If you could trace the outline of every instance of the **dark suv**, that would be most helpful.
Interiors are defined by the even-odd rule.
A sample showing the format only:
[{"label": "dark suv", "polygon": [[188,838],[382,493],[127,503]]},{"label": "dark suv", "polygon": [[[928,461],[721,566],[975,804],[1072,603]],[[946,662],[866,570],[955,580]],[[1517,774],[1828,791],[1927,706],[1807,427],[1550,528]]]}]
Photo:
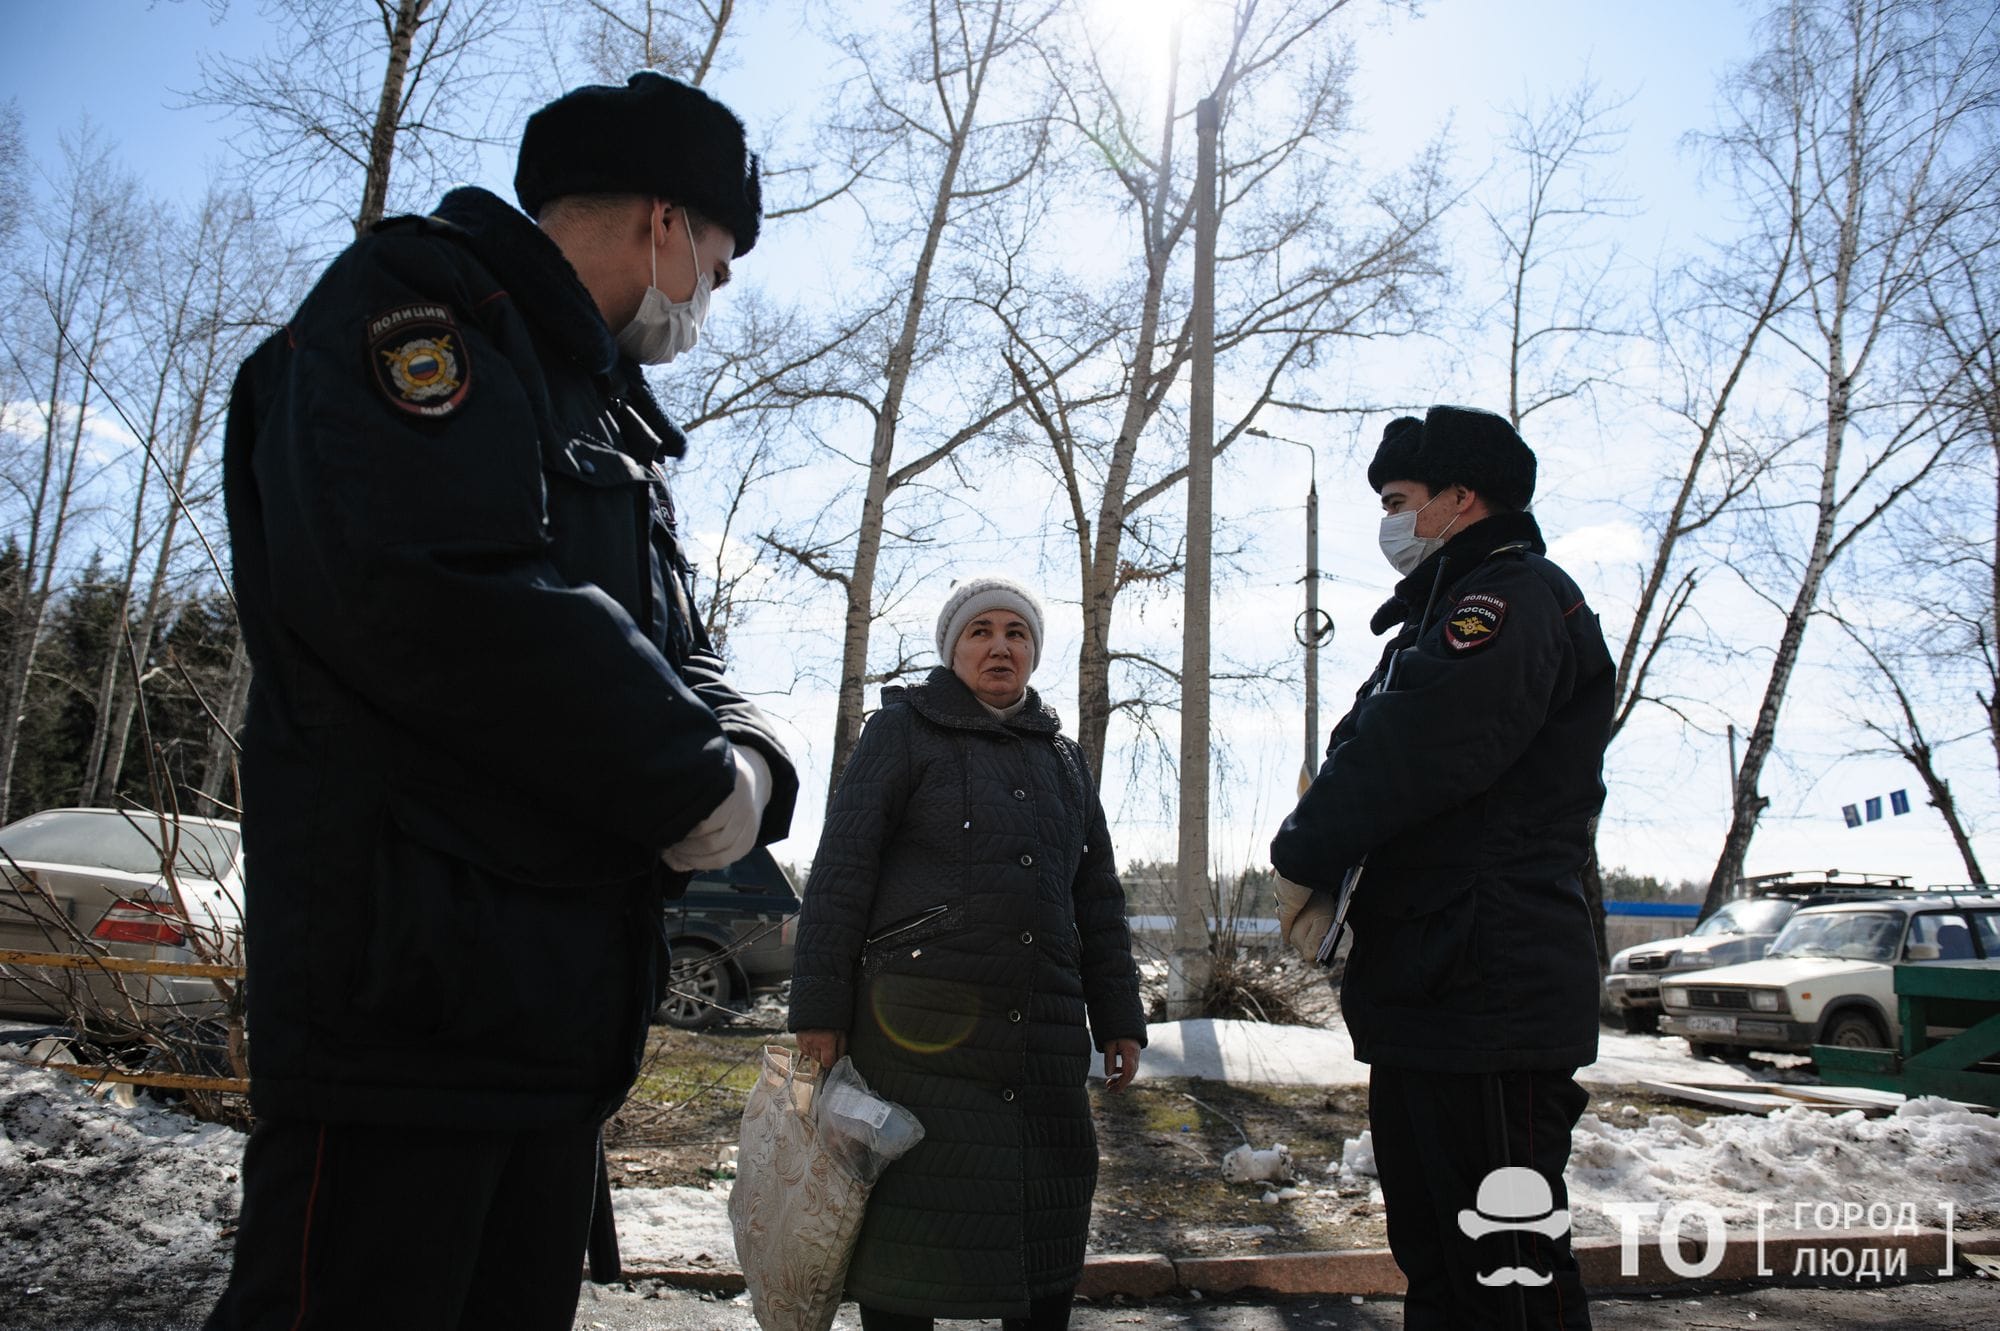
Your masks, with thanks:
[{"label": "dark suv", "polygon": [[683,1029],[702,1029],[738,1015],[748,1007],[752,993],[776,989],[790,979],[800,899],[791,879],[767,850],[761,848],[723,869],[698,873],[680,900],[666,903],[665,930],[671,947],[673,968],[666,993],[655,1015],[658,1021]]}]

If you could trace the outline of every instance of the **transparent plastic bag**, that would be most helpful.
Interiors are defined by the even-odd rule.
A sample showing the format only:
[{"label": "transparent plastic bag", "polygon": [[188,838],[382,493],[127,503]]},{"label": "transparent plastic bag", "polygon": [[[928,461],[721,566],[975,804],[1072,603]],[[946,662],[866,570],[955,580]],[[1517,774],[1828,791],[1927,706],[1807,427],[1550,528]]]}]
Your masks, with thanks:
[{"label": "transparent plastic bag", "polygon": [[758,1079],[743,1110],[735,1184],[728,1205],[738,1258],[759,1326],[766,1331],[827,1331],[835,1317],[870,1189],[885,1167],[922,1140],[923,1127],[909,1111],[874,1094],[846,1057],[822,1074],[816,1064],[781,1046],[765,1046]]}]

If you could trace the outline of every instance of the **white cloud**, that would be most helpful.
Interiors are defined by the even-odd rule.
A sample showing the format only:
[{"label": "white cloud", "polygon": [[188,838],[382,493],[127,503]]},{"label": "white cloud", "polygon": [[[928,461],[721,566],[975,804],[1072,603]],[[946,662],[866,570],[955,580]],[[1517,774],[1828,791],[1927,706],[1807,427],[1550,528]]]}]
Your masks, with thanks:
[{"label": "white cloud", "polygon": [[1549,544],[1549,559],[1566,567],[1589,565],[1627,565],[1642,558],[1647,550],[1645,534],[1628,521],[1612,521],[1584,526],[1555,537]]}]

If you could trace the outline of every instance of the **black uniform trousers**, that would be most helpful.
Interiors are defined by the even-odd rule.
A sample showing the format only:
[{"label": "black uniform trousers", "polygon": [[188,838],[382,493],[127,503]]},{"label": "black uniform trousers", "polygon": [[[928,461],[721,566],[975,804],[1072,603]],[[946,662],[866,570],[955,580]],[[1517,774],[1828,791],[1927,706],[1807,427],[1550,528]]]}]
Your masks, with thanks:
[{"label": "black uniform trousers", "polygon": [[[1408,1331],[1587,1329],[1591,1323],[1570,1239],[1564,1173],[1571,1149],[1571,1132],[1589,1099],[1568,1071],[1457,1073],[1413,1070],[1376,1065],[1370,1071],[1369,1118],[1392,1253],[1408,1281],[1404,1324]],[[1481,1184],[1495,1169],[1530,1168],[1548,1184],[1548,1206],[1525,1204],[1518,1188],[1497,1215],[1481,1206]],[[1539,1221],[1538,1229],[1510,1223]],[[1503,1196],[1489,1190],[1489,1206]],[[1550,1208],[1563,1215],[1544,1220]]]},{"label": "black uniform trousers", "polygon": [[473,1331],[569,1331],[573,1324],[595,1189],[598,1136],[594,1126],[532,1131],[493,1131],[259,1121],[245,1149],[243,1201],[231,1280],[205,1331]]}]

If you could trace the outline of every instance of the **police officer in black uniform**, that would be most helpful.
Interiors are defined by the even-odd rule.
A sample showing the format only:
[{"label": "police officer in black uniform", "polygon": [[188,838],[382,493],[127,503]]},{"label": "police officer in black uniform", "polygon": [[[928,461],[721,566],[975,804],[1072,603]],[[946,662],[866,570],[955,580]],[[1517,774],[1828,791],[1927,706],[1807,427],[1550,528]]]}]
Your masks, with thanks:
[{"label": "police officer in black uniform", "polygon": [[224,466],[237,598],[255,673],[244,742],[248,995],[253,1110],[234,1271],[211,1328],[563,1328],[572,1324],[593,1197],[599,1129],[635,1081],[662,975],[662,908],[696,869],[721,866],[787,833],[797,779],[768,722],[729,685],[697,618],[662,464],[685,446],[648,391],[638,362],[662,363],[693,345],[712,292],[758,238],[758,169],[736,117],[697,89],[645,72],[624,86],[579,88],[530,118],[521,144],[515,190],[526,215],[482,189],[453,190],[430,216],[388,220],[336,259],[290,322],[245,361],[230,404]]},{"label": "police officer in black uniform", "polygon": [[1371,1064],[1369,1116],[1393,1252],[1409,1283],[1404,1324],[1411,1328],[1588,1327],[1588,1311],[1570,1247],[1564,1180],[1572,1129],[1588,1099],[1572,1075],[1596,1056],[1598,974],[1591,922],[1578,877],[1604,793],[1600,775],[1611,712],[1613,671],[1596,617],[1571,578],[1550,561],[1529,506],[1535,483],[1535,456],[1502,416],[1442,405],[1390,423],[1367,475],[1385,510],[1380,544],[1403,578],[1374,619],[1375,632],[1396,631],[1352,710],[1335,727],[1324,765],[1272,843],[1272,864],[1286,880],[1331,895],[1358,865],[1341,1006],[1359,1058]]}]

